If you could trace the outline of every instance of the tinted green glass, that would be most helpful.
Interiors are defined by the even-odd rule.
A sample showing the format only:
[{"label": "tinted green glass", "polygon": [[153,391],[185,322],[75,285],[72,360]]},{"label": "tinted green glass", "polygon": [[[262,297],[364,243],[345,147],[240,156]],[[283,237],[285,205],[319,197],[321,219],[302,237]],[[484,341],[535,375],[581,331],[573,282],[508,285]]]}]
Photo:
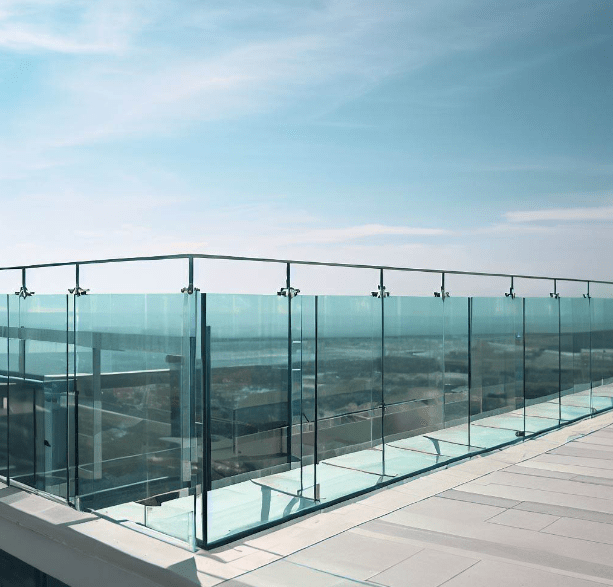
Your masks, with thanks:
[{"label": "tinted green glass", "polygon": [[440,442],[449,442],[456,445],[469,446],[468,408],[469,324],[469,300],[465,298],[457,298],[449,297],[442,302],[444,322],[443,353],[444,368],[443,373],[444,397],[444,429],[430,433],[428,437]]},{"label": "tinted green glass", "polygon": [[289,366],[292,380],[292,431],[291,448],[292,454],[291,467],[301,469],[300,484],[300,491],[302,495],[313,495],[313,487],[315,428],[317,424],[317,414],[315,408],[315,298],[311,296],[299,296],[291,299],[291,362]]},{"label": "tinted green glass", "polygon": [[560,359],[561,403],[562,419],[569,420],[584,416],[591,412],[591,389],[590,356],[591,339],[590,332],[590,300],[583,298],[560,298]]},{"label": "tinted green glass", "polygon": [[613,407],[613,346],[611,342],[613,338],[613,299],[605,298],[592,298],[590,302],[591,312],[591,354],[592,406],[596,411]]},{"label": "tinted green glass", "polygon": [[7,418],[8,412],[8,393],[9,389],[8,354],[8,295],[0,294],[0,477],[6,480],[8,473],[8,422]]},{"label": "tinted green glass", "polygon": [[560,372],[560,349],[559,330],[560,324],[559,299],[549,298],[525,298],[524,307],[525,321],[525,393],[526,433],[541,431],[559,425],[561,416],[559,396],[560,384],[559,376]]},{"label": "tinted green glass", "polygon": [[466,453],[468,449],[459,445],[439,441],[431,436],[445,427],[445,406],[449,422],[461,417],[462,402],[445,404],[443,372],[443,343],[444,331],[443,300],[438,298],[402,297],[384,298],[385,335],[384,386],[385,410],[385,444],[392,449],[385,452],[386,465],[394,460],[400,463],[394,449],[401,449],[411,452],[403,454],[401,473],[407,474],[423,468],[433,461],[440,462]]},{"label": "tinted green glass", "polygon": [[470,360],[471,375],[470,396],[471,422],[471,443],[487,448],[515,440],[524,433],[523,388],[523,300],[518,298],[502,297],[498,298],[471,298],[471,337]]},{"label": "tinted green glass", "polygon": [[39,295],[25,298],[9,298],[11,326],[16,325],[18,329],[11,328],[11,345],[10,370],[16,371],[16,376],[11,378],[9,434],[11,478],[34,488],[67,498],[67,463],[69,436],[67,401],[68,395],[68,346],[68,301],[66,295],[50,296]]},{"label": "tinted green glass", "polygon": [[89,295],[76,298],[76,381],[79,392],[79,438],[78,489],[81,507],[99,510],[112,517],[147,524],[146,507],[155,508],[150,516],[155,529],[188,542],[193,541],[194,529],[186,533],[183,518],[194,520],[191,439],[194,433],[193,414],[192,358],[195,354],[195,314],[195,302],[186,294],[128,295]]},{"label": "tinted green glass", "polygon": [[385,332],[384,388],[385,406],[385,437],[387,443],[440,429],[444,427],[443,346],[443,301],[439,298],[388,297],[384,301]]},{"label": "tinted green glass", "polygon": [[[292,308],[295,312],[290,338],[289,299],[281,296],[229,295],[207,294],[205,302],[210,366],[207,378],[209,388],[211,481],[212,489],[207,496],[207,532],[209,542],[279,519],[298,509],[312,506],[313,483],[305,479],[299,456],[305,452],[301,449],[299,392],[300,379],[290,371],[290,361],[314,360],[301,354],[294,342],[303,340],[300,330],[303,319],[310,323],[314,318],[302,315],[301,302],[291,299]],[[289,425],[292,420],[297,422],[294,431]],[[299,403],[289,402],[290,396]],[[311,500],[303,494],[311,493]]]},{"label": "tinted green glass", "polygon": [[[323,500],[337,497],[336,480],[337,469],[341,468],[355,476],[356,487],[361,489],[378,483],[380,476],[389,477],[385,467],[383,451],[368,450],[379,446],[382,441],[382,381],[381,374],[382,352],[382,322],[381,299],[363,296],[318,296],[317,331],[318,356],[317,369],[317,405],[318,439],[317,448],[320,465],[316,474]],[[346,481],[346,488],[353,487],[354,481]]]},{"label": "tinted green glass", "polygon": [[288,468],[290,460],[288,453],[288,423],[290,406],[288,400],[288,314],[287,299],[279,296],[220,295],[206,294],[206,324],[210,331],[210,352],[211,368],[210,383],[212,442],[211,451],[213,488],[233,483],[232,477],[258,477],[257,471],[277,466]]}]

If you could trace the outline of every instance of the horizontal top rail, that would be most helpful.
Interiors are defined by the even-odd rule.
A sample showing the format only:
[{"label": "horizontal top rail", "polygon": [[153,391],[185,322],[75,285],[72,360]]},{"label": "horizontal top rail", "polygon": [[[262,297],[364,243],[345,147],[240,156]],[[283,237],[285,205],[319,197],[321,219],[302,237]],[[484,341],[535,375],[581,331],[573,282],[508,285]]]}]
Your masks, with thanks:
[{"label": "horizontal top rail", "polygon": [[192,254],[159,255],[101,259],[20,265],[0,267],[0,271],[19,270],[73,266],[131,262],[188,259],[201,259],[277,263],[281,264],[336,267],[363,269],[383,270],[472,276],[495,277],[574,282],[613,285],[613,281],[547,276],[500,273],[478,272],[442,269],[434,269],[379,265],[359,264],[272,258],[207,254],[196,253]]}]

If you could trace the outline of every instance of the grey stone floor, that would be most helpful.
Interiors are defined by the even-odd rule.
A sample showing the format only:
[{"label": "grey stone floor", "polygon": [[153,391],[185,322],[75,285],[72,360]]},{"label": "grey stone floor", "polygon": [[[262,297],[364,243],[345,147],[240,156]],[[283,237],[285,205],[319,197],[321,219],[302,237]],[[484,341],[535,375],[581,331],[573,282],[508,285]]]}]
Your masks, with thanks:
[{"label": "grey stone floor", "polygon": [[[522,586],[588,587],[597,584],[613,585],[613,415],[606,414],[403,484],[393,486],[347,504],[241,542],[230,547],[196,557],[200,583],[209,585],[265,587],[288,586],[323,587],[361,585],[397,587]],[[226,564],[235,569],[228,581],[219,570]],[[244,574],[237,573],[243,564]]]}]

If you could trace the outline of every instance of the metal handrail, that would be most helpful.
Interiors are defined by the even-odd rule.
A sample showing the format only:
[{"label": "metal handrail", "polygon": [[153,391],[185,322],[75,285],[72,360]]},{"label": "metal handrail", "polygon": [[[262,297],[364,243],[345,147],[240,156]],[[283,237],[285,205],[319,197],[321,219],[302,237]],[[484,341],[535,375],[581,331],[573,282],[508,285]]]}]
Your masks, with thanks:
[{"label": "metal handrail", "polygon": [[379,265],[359,264],[272,258],[192,253],[185,253],[181,254],[145,256],[72,261],[0,267],[0,271],[20,270],[69,266],[89,265],[115,263],[185,259],[190,260],[190,264],[195,259],[202,259],[277,263],[289,265],[321,266],[381,270],[458,275],[543,280],[548,280],[613,285],[613,281],[545,276],[503,273],[476,272],[442,269],[434,269]]}]

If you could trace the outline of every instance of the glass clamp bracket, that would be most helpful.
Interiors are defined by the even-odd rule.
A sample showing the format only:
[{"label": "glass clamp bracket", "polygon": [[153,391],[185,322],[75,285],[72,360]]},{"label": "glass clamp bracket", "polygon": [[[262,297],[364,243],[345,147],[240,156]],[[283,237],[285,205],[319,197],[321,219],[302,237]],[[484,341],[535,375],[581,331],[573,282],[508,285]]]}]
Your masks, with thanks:
[{"label": "glass clamp bracket", "polygon": [[435,291],[434,294],[435,297],[445,299],[445,298],[449,298],[450,296],[449,292],[445,291],[442,287],[441,291]]},{"label": "glass clamp bracket", "polygon": [[35,295],[35,292],[31,291],[29,291],[25,285],[22,285],[19,291],[15,292],[15,295],[20,296],[18,297],[26,299],[25,298]]},{"label": "glass clamp bracket", "polygon": [[373,291],[371,292],[371,296],[377,298],[383,298],[388,297],[390,296],[390,292],[386,290],[385,286],[378,285],[377,287],[377,291]]},{"label": "glass clamp bracket", "polygon": [[290,299],[296,297],[300,292],[300,290],[292,287],[284,287],[286,288],[281,288],[277,293],[278,296],[289,297]]},{"label": "glass clamp bracket", "polygon": [[69,293],[74,295],[77,296],[85,295],[91,290],[82,288],[79,286],[74,287],[76,288],[69,288],[68,291]]}]

